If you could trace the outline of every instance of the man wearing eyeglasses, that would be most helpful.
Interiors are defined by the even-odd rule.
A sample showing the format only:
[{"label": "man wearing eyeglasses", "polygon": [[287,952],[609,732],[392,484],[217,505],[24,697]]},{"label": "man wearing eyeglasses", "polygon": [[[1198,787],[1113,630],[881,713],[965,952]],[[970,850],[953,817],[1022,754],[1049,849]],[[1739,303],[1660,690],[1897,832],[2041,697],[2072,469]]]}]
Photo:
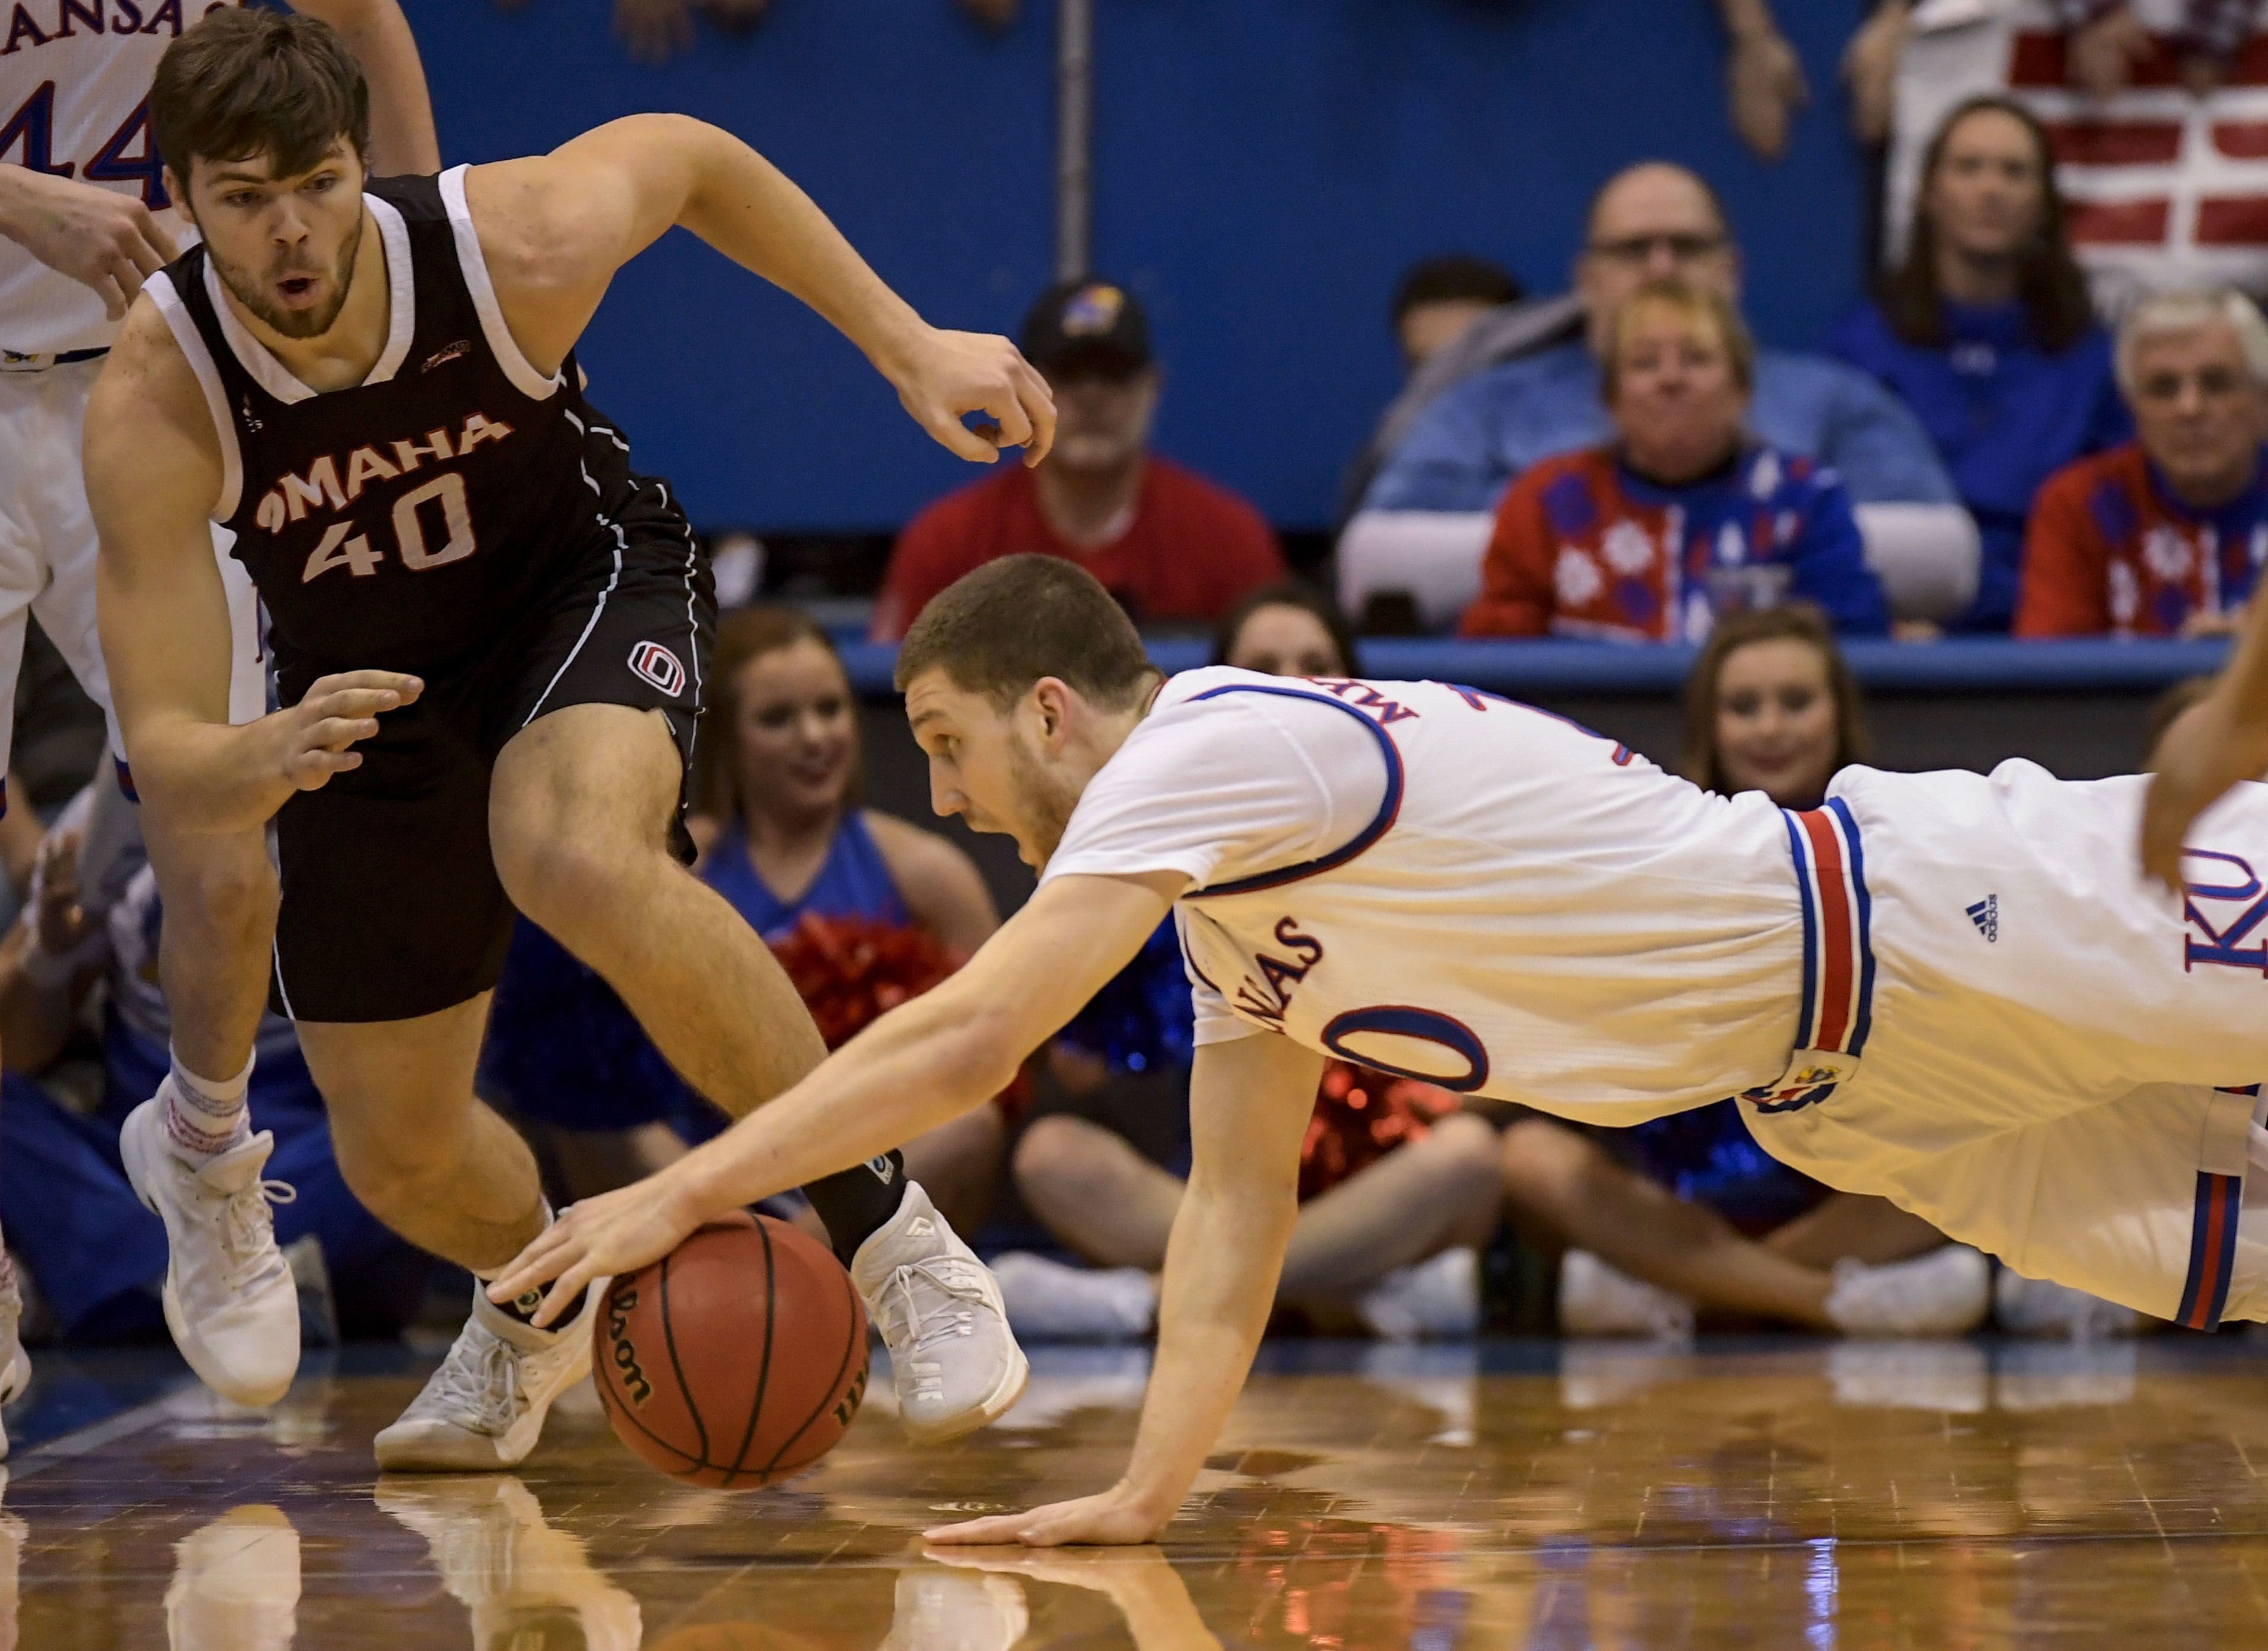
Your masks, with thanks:
[{"label": "man wearing eyeglasses", "polygon": [[[1464,341],[1468,372],[1421,412],[1366,492],[1363,512],[1487,512],[1514,474],[1547,458],[1611,441],[1614,433],[1600,394],[1598,348],[1617,305],[1644,283],[1667,278],[1737,301],[1742,267],[1717,197],[1694,172],[1664,163],[1644,163],[1612,178],[1594,201],[1560,334],[1535,348],[1533,327],[1512,327],[1521,311],[1504,311],[1503,349],[1490,349],[1491,319],[1478,322]],[[1833,468],[1860,506],[1895,504],[1906,508],[1870,523],[1860,510],[1874,551],[1876,523],[1891,520],[1899,532],[1940,541],[1955,561],[1963,545],[1973,569],[1977,534],[1924,430],[1910,412],[1870,378],[1824,356],[1766,349],[1759,353],[1749,428],[1756,439]]]}]

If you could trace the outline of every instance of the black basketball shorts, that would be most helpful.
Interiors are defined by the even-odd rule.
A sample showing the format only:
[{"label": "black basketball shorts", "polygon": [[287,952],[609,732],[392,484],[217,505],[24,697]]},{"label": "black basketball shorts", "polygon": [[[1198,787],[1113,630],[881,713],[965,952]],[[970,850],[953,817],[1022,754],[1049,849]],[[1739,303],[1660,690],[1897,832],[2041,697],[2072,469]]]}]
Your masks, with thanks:
[{"label": "black basketball shorts", "polygon": [[[626,521],[619,543],[610,532],[532,612],[500,627],[496,646],[457,670],[424,673],[425,690],[414,704],[381,715],[379,734],[357,745],[364,763],[287,802],[276,821],[282,899],[275,944],[270,1006],[297,1021],[364,1023],[406,1019],[443,1010],[493,988],[501,973],[516,914],[496,871],[488,828],[492,764],[510,739],[538,717],[571,705],[602,703],[663,711],[688,773],[717,616],[711,572],[674,511]],[[315,671],[281,665],[286,702],[294,702]]]}]

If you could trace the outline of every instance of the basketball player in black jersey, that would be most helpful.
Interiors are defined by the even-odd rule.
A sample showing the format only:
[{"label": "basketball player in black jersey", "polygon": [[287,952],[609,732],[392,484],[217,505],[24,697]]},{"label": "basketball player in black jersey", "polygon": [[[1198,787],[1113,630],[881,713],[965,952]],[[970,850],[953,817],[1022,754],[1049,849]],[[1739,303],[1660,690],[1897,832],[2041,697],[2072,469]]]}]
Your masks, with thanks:
[{"label": "basketball player in black jersey", "polygon": [[[471,1091],[476,1054],[515,904],[601,972],[695,1087],[737,1115],[779,1093],[820,1061],[821,1039],[767,948],[673,853],[714,616],[709,573],[668,486],[632,470],[626,438],[585,400],[571,350],[617,268],[675,224],[806,301],[859,346],[926,430],[967,459],[1044,455],[1055,418],[1045,385],[1005,340],[932,329],[883,284],[801,192],[738,139],[688,118],[637,116],[593,130],[549,155],[418,178],[366,179],[367,95],[352,59],[322,24],[250,10],[213,13],[168,48],[151,93],[154,137],[203,242],[150,281],[112,354],[87,417],[86,479],[101,537],[100,628],[144,806],[180,829],[238,832],[275,817],[281,886],[273,987],[329,1105],[340,1164],[358,1197],[413,1242],[491,1277],[549,1221],[528,1149]],[[891,1346],[903,1418],[917,1437],[951,1438],[1004,1413],[1026,1376],[992,1281],[891,1156],[808,1189]],[[552,1398],[585,1369],[595,1291],[549,1331],[482,1296],[441,1370],[377,1446],[387,1469],[496,1469],[526,1457]],[[232,728],[226,715],[228,628],[206,523],[227,525],[268,610],[281,712]]]}]

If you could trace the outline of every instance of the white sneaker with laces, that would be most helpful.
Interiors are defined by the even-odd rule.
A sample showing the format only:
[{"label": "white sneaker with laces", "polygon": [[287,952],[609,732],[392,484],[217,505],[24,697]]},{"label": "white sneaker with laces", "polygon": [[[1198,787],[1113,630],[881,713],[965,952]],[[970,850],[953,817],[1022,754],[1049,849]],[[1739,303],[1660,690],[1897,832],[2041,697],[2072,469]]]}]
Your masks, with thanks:
[{"label": "white sneaker with laces", "polygon": [[[23,1310],[21,1292],[11,1258],[0,1266],[0,1406],[12,1402],[23,1394],[28,1385],[31,1373],[30,1360],[20,1341],[19,1330]],[[0,1460],[5,1460],[9,1448],[4,1428],[0,1428]]]},{"label": "white sneaker with laces", "polygon": [[1872,1266],[1848,1258],[1836,1266],[1825,1310],[1831,1321],[1846,1334],[1918,1337],[1963,1334],[1981,1324],[1991,1305],[1990,1267],[1983,1254],[1962,1244],[1947,1244],[1921,1256],[1896,1263]]},{"label": "white sneaker with laces", "polygon": [[474,1311],[440,1366],[397,1421],[375,1435],[377,1464],[387,1471],[488,1472],[517,1466],[534,1449],[548,1411],[559,1394],[590,1373],[592,1317],[608,1281],[600,1278],[590,1286],[575,1316],[549,1330],[535,1330],[490,1302],[476,1282]]},{"label": "white sneaker with laces", "polygon": [[908,1181],[898,1213],[862,1244],[853,1258],[851,1277],[891,1354],[894,1382],[904,1429],[917,1442],[943,1442],[980,1428],[1004,1414],[1020,1398],[1028,1377],[1028,1365],[1010,1328],[998,1284],[933,1207],[919,1184]]},{"label": "white sneaker with laces", "polygon": [[1563,1258],[1560,1273],[1558,1314],[1563,1333],[1585,1337],[1633,1336],[1661,1340],[1690,1340],[1695,1332],[1695,1309],[1690,1302],[1671,1291],[1622,1272],[1593,1252],[1571,1249]]},{"label": "white sneaker with laces", "polygon": [[2142,1314],[2075,1288],[2047,1280],[2031,1280],[2004,1266],[1994,1280],[1994,1317],[1998,1328],[2013,1334],[2066,1337],[2074,1340],[2130,1337],[2139,1333],[2145,1323]]},{"label": "white sneaker with laces", "polygon": [[1469,1336],[1477,1329],[1480,1317],[1479,1260],[1474,1249],[1461,1246],[1446,1249],[1424,1260],[1390,1272],[1378,1280],[1355,1302],[1357,1314],[1375,1336],[1395,1341]]},{"label": "white sneaker with laces", "polygon": [[166,1137],[162,1094],[134,1109],[122,1127],[120,1146],[126,1173],[140,1201],[160,1216],[167,1231],[169,1257],[162,1293],[165,1317],[176,1346],[198,1376],[214,1391],[239,1404],[263,1407],[283,1398],[296,1372],[300,1352],[298,1302],[293,1278],[275,1241],[271,1204],[290,1202],[297,1195],[287,1184],[261,1178],[275,1141],[268,1131],[195,1168],[174,1153]]},{"label": "white sneaker with laces", "polygon": [[1031,1252],[1015,1251],[998,1256],[991,1266],[1012,1330],[1019,1336],[1042,1341],[1116,1342],[1140,1339],[1153,1326],[1158,1302],[1158,1288],[1146,1272],[1134,1267],[1099,1269],[1066,1265]]}]

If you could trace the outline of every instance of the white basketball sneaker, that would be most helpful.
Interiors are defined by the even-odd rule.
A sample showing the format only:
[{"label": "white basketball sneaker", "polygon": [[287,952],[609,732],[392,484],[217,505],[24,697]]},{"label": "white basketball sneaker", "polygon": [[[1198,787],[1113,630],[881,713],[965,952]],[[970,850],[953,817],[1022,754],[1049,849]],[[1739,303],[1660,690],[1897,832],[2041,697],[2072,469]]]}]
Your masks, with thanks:
[{"label": "white basketball sneaker", "polygon": [[1145,1272],[1134,1267],[1093,1269],[1066,1265],[1036,1254],[1019,1251],[997,1256],[992,1269],[1011,1326],[1016,1334],[1040,1341],[1123,1341],[1141,1339],[1153,1327],[1158,1302],[1158,1287]]},{"label": "white basketball sneaker", "polygon": [[[18,1336],[23,1304],[13,1258],[0,1253],[0,1406],[12,1402],[27,1389],[32,1366]],[[9,1449],[4,1427],[0,1427],[0,1460],[4,1460]]]},{"label": "white basketball sneaker", "polygon": [[1965,1245],[1948,1243],[1921,1256],[1896,1263],[1872,1266],[1849,1258],[1837,1264],[1825,1310],[1831,1321],[1846,1334],[1912,1337],[1962,1334],[1982,1324],[1991,1305],[1990,1267],[1983,1254]]},{"label": "white basketball sneaker", "polygon": [[1010,1328],[998,1282],[937,1211],[918,1183],[907,1182],[898,1213],[864,1242],[854,1256],[850,1275],[892,1356],[894,1383],[904,1428],[917,1443],[946,1442],[982,1427],[1007,1412],[1022,1394],[1029,1367]]},{"label": "white basketball sneaker", "polygon": [[375,1435],[377,1464],[387,1471],[488,1472],[517,1466],[534,1449],[548,1411],[561,1393],[590,1373],[592,1318],[608,1280],[594,1280],[575,1316],[549,1330],[535,1330],[490,1302],[476,1281],[474,1311],[439,1368],[396,1422]]},{"label": "white basketball sneaker", "polygon": [[2052,1281],[2029,1279],[2004,1266],[1994,1281],[1994,1319],[1999,1329],[2010,1333],[2030,1336],[2059,1336],[2079,1340],[2135,1336],[2146,1326],[2143,1316],[2131,1309]]},{"label": "white basketball sneaker", "polygon": [[1452,1246],[1418,1263],[1393,1270],[1374,1281],[1355,1302],[1356,1314],[1374,1336],[1395,1342],[1469,1337],[1477,1330],[1481,1316],[1480,1276],[1477,1252],[1469,1247]]},{"label": "white basketball sneaker", "polygon": [[1560,1328],[1566,1335],[1582,1337],[1634,1336],[1662,1340],[1690,1340],[1695,1332],[1695,1309],[1690,1302],[1671,1291],[1624,1273],[1592,1252],[1571,1249],[1563,1258],[1560,1273],[1558,1310]]},{"label": "white basketball sneaker", "polygon": [[275,1241],[271,1206],[296,1196],[289,1185],[261,1178],[275,1141],[265,1130],[198,1169],[174,1153],[166,1137],[162,1093],[136,1108],[122,1127],[120,1146],[126,1173],[140,1201],[161,1217],[168,1235],[169,1257],[162,1293],[165,1317],[176,1346],[196,1375],[216,1393],[245,1405],[265,1406],[282,1398],[296,1373],[300,1350],[299,1305],[293,1277]]}]

